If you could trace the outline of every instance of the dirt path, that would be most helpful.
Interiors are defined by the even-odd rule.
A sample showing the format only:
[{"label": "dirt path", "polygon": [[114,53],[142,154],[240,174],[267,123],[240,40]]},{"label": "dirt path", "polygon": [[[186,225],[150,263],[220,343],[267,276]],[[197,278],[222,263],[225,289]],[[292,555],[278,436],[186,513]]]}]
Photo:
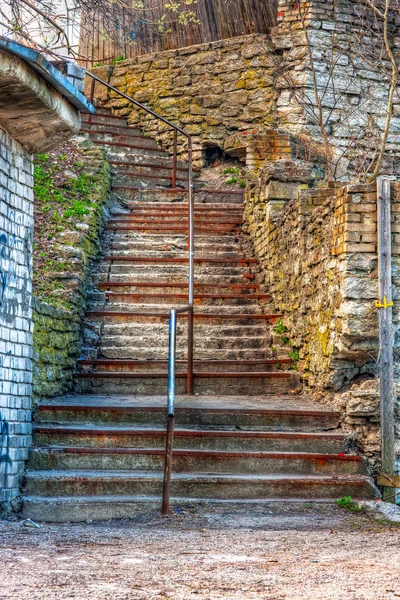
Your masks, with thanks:
[{"label": "dirt path", "polygon": [[64,525],[42,525],[40,529],[26,527],[20,522],[0,522],[0,558],[1,562],[0,599],[59,600],[71,598],[81,600],[156,600],[275,599],[352,600],[400,598],[400,527],[366,513],[354,514],[331,504],[272,504],[265,508],[254,507],[250,512],[240,507],[213,510],[206,506],[199,510],[187,506],[166,520],[153,514],[125,521]]}]

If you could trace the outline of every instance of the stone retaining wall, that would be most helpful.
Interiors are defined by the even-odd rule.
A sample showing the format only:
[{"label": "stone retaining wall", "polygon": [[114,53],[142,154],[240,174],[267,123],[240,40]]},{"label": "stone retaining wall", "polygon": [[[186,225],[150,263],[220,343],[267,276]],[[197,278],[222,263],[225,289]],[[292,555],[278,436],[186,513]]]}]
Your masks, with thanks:
[{"label": "stone retaining wall", "polygon": [[[272,75],[274,60],[266,54],[267,35],[255,34],[135,58],[124,61],[113,67],[100,67],[92,71],[114,86],[169,119],[185,128],[193,137],[194,158],[195,164],[202,165],[202,151],[207,146],[224,147],[224,141],[233,130],[246,131],[254,125],[270,124],[274,123],[275,107],[275,94]],[[132,109],[132,104],[113,92],[108,93],[104,86],[97,85],[95,91],[95,96],[99,101],[112,106],[120,114],[129,115],[129,123],[140,125],[147,134],[158,138],[165,147],[171,150],[172,136],[168,127],[156,120],[152,120],[146,113]],[[185,140],[180,135],[179,144]]]},{"label": "stone retaining wall", "polygon": [[[373,454],[378,448],[377,420],[380,415],[376,381],[378,350],[378,323],[375,302],[378,297],[377,264],[377,228],[376,183],[368,185],[349,185],[342,188],[312,189],[300,190],[292,200],[275,199],[281,182],[269,182],[270,196],[261,197],[256,185],[247,192],[246,213],[247,230],[251,238],[276,310],[282,314],[283,335],[290,340],[291,353],[298,354],[297,366],[307,390],[319,400],[341,410],[344,416],[344,422],[367,447],[366,452]],[[400,185],[392,182],[393,281],[396,296],[400,287]],[[400,309],[395,301],[393,312],[396,352],[399,346],[400,322]]]},{"label": "stone retaining wall", "polygon": [[[94,69],[96,74],[173,122],[180,125],[193,135],[195,166],[202,166],[205,148],[213,145],[224,149],[226,138],[236,131],[246,134],[268,127],[282,128],[296,135],[307,150],[321,152],[321,148],[316,148],[322,139],[316,117],[318,113],[314,93],[314,86],[306,38],[299,14],[299,5],[287,0],[278,0],[278,25],[268,34],[256,34],[147,55]],[[357,13],[357,3],[352,0],[328,1],[324,2],[302,2],[302,8],[309,37],[326,132],[333,152],[332,160],[335,177],[342,178],[348,173],[363,178],[374,150],[379,146],[387,112],[388,78],[385,74],[388,63],[370,58],[381,37],[371,24],[373,35],[364,35]],[[140,126],[146,133],[157,138],[166,149],[172,151],[172,135],[166,126],[134,108],[130,102],[98,84],[94,90],[97,101],[114,109],[119,114],[128,116],[131,124]],[[395,102],[387,147],[387,167],[390,172],[400,172],[399,144],[400,140],[400,106]],[[87,81],[87,93],[91,84]]]},{"label": "stone retaining wall", "polygon": [[99,148],[89,147],[84,150],[82,160],[85,164],[86,173],[93,176],[96,184],[91,195],[90,213],[82,217],[82,221],[71,231],[65,230],[59,233],[59,247],[60,259],[67,267],[65,271],[52,274],[52,276],[63,283],[62,303],[70,307],[69,310],[53,301],[51,305],[39,298],[34,299],[33,372],[33,395],[35,400],[46,397],[59,395],[71,390],[74,372],[81,345],[81,325],[86,303],[86,292],[90,262],[97,257],[100,250],[100,236],[107,213],[108,194],[110,181],[108,164],[105,160],[103,151]]}]

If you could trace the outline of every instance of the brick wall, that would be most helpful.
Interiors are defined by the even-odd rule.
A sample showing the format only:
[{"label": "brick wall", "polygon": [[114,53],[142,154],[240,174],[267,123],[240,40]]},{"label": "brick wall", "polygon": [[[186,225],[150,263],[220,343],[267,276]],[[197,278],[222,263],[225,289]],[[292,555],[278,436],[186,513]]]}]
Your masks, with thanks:
[{"label": "brick wall", "polygon": [[0,502],[11,502],[19,493],[19,477],[24,465],[31,439],[32,348],[32,321],[31,298],[33,216],[33,168],[30,155],[4,131],[0,128],[0,418]]}]

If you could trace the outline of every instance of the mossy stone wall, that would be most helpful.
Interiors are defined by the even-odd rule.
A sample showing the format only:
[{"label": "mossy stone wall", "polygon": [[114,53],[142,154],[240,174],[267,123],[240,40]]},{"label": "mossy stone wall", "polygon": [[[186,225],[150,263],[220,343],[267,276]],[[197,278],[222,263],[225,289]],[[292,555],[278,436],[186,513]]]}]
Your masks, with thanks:
[{"label": "mossy stone wall", "polygon": [[58,249],[60,262],[64,265],[64,270],[42,275],[63,283],[62,293],[57,297],[51,297],[47,300],[40,297],[34,297],[33,308],[34,331],[33,338],[33,394],[35,401],[45,397],[60,395],[71,390],[73,382],[73,374],[80,351],[81,339],[81,324],[85,309],[87,284],[90,262],[97,257],[100,251],[99,241],[107,211],[108,194],[110,181],[109,168],[101,149],[88,146],[84,150],[82,157],[88,174],[93,177],[95,184],[91,192],[89,213],[81,217],[81,222],[75,225],[74,229],[60,231]]}]

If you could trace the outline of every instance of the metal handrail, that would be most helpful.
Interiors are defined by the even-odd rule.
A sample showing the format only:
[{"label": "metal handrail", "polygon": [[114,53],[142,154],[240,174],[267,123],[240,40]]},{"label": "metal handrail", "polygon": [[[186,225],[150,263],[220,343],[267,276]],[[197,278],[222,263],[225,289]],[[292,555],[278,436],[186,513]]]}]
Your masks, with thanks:
[{"label": "metal handrail", "polygon": [[[167,514],[169,509],[172,466],[175,411],[175,381],[176,359],[176,327],[178,314],[188,313],[187,383],[186,387],[188,395],[193,393],[193,316],[194,294],[194,207],[193,184],[192,147],[192,137],[186,131],[101,79],[87,70],[87,75],[92,78],[90,97],[90,102],[93,103],[96,81],[132,103],[136,106],[174,129],[172,175],[171,180],[173,189],[176,187],[177,173],[177,141],[179,133],[187,138],[188,166],[188,242],[189,260],[188,283],[188,305],[170,310],[169,331],[168,378],[168,399],[165,460],[163,490],[162,511],[163,515]],[[89,122],[91,121],[91,115],[88,116]]]}]

